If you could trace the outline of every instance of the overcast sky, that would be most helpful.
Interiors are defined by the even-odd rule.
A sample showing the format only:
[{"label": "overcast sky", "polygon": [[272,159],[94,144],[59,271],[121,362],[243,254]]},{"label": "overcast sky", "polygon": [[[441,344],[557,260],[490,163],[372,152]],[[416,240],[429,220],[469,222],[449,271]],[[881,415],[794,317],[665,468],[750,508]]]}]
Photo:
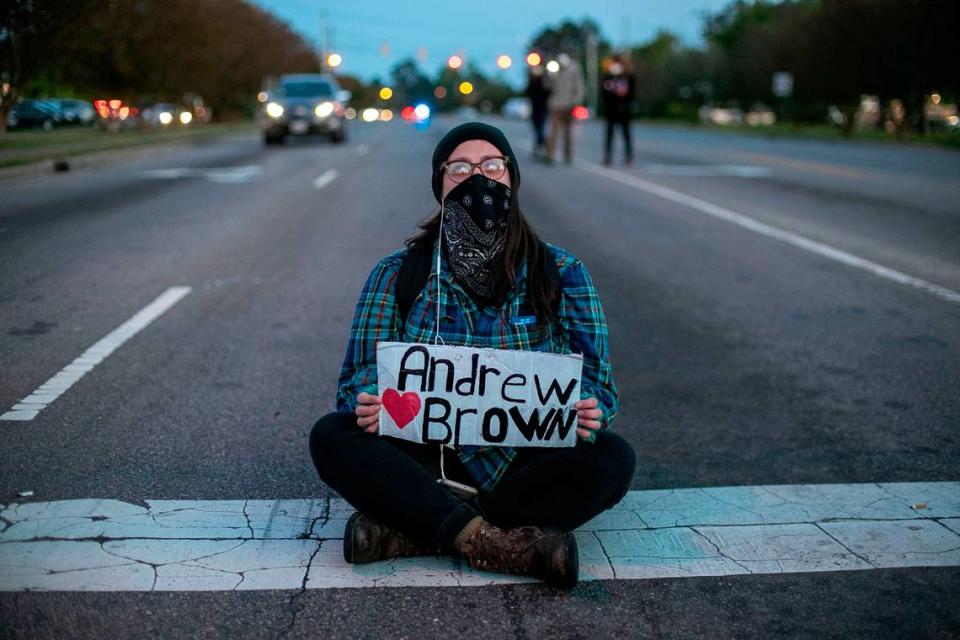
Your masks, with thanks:
[{"label": "overcast sky", "polygon": [[[333,48],[345,58],[340,71],[369,81],[377,76],[386,81],[392,65],[405,57],[415,57],[420,47],[426,47],[427,59],[417,63],[432,76],[449,55],[461,50],[487,74],[496,73],[496,57],[504,53],[512,57],[515,65],[503,74],[516,87],[522,82],[525,47],[542,27],[559,24],[564,19],[580,20],[588,15],[599,24],[603,36],[617,46],[647,41],[660,29],[670,30],[688,44],[699,44],[703,12],[716,12],[731,0],[595,0],[539,2],[520,0],[390,0],[337,0],[318,2],[307,0],[253,0],[259,5],[273,12],[313,42],[319,42],[324,12],[331,28]],[[384,58],[380,50],[383,42],[389,43],[390,55]]]}]

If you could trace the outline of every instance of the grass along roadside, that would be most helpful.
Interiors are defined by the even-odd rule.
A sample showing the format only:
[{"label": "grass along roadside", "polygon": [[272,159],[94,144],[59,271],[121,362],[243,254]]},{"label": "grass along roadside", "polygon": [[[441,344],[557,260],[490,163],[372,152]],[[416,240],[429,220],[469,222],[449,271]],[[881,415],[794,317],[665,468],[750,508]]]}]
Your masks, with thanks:
[{"label": "grass along roadside", "polygon": [[221,136],[254,131],[256,126],[251,122],[211,124],[165,130],[140,130],[111,132],[88,128],[56,129],[52,131],[38,131],[34,130],[9,132],[0,139],[0,169],[63,159],[90,153],[174,142],[200,142]]}]

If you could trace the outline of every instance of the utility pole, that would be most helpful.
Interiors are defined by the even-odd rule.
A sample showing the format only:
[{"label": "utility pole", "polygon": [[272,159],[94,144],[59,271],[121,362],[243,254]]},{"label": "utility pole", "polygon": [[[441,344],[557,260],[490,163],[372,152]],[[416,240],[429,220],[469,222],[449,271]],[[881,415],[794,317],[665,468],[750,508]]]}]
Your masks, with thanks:
[{"label": "utility pole", "polygon": [[320,67],[320,71],[322,72],[326,71],[327,62],[326,62],[330,46],[329,37],[330,39],[330,29],[329,25],[328,14],[326,10],[320,10],[320,36],[321,44]]},{"label": "utility pole", "polygon": [[325,59],[324,61],[325,65],[329,66],[327,58],[333,53],[333,40],[332,35],[334,30],[330,25],[329,21],[330,20],[326,21],[325,40]]}]

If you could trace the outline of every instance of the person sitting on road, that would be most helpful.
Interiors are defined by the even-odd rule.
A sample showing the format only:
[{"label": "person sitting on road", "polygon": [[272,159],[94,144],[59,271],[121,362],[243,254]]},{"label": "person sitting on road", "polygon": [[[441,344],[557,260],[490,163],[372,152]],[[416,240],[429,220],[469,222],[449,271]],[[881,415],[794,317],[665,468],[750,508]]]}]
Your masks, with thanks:
[{"label": "person sitting on road", "polygon": [[[569,252],[540,240],[519,208],[520,171],[515,155],[500,129],[473,121],[452,129],[437,145],[432,160],[432,186],[440,210],[420,225],[420,233],[375,265],[360,294],[339,379],[337,410],[316,422],[310,434],[310,452],[320,478],[358,510],[349,520],[344,533],[344,557],[348,563],[365,563],[394,557],[446,553],[465,556],[474,568],[533,576],[562,587],[572,587],[578,580],[578,551],[572,530],[618,503],[629,489],[635,466],[634,452],[625,439],[607,430],[620,407],[609,358],[606,321],[598,295],[584,264]],[[584,355],[580,402],[576,402],[578,445],[570,448],[516,448],[461,445],[443,457],[443,447],[377,436],[382,401],[377,394],[376,346],[381,341],[428,343],[439,333],[444,344]],[[442,476],[477,489],[460,497],[438,481]],[[445,310],[441,324],[434,304]]]}]

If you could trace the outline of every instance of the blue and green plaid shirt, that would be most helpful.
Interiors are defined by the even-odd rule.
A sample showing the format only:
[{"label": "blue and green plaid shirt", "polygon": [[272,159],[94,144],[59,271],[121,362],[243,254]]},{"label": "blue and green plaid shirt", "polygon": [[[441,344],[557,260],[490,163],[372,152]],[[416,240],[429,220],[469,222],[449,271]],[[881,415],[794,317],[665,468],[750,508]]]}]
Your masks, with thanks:
[{"label": "blue and green plaid shirt", "polygon": [[[444,259],[441,263],[438,293],[436,267],[439,244],[434,246],[431,273],[425,286],[411,306],[405,326],[401,326],[395,298],[396,280],[407,249],[402,249],[380,260],[372,270],[358,300],[339,380],[336,410],[349,413],[355,411],[357,395],[362,392],[377,394],[376,348],[379,341],[433,343],[435,336],[436,304],[441,304],[440,333],[443,344],[560,353],[579,353],[583,355],[581,398],[596,397],[603,415],[603,427],[609,426],[619,410],[618,394],[609,359],[607,327],[600,299],[584,264],[569,252],[548,244],[555,257],[563,289],[559,309],[559,327],[541,328],[535,323],[533,311],[526,299],[526,262],[517,275],[516,284],[501,307],[478,308],[472,297],[457,283]],[[459,457],[482,491],[491,491],[516,456],[515,450],[507,447],[460,446],[457,450]]]}]

